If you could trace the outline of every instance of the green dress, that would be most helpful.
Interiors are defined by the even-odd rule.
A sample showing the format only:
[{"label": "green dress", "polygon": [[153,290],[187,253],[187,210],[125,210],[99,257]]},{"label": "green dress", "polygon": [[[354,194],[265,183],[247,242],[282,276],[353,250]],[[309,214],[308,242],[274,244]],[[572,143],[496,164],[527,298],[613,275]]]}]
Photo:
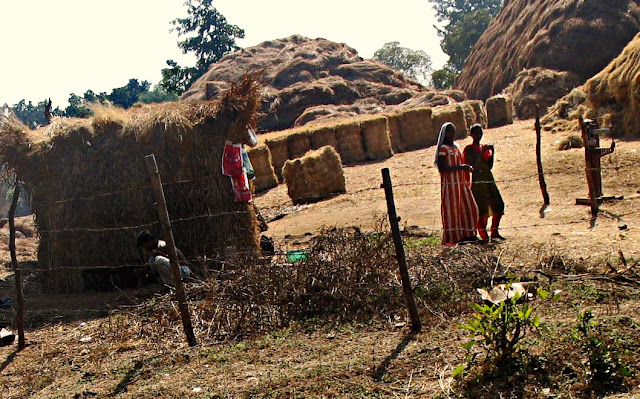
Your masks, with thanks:
[{"label": "green dress", "polygon": [[480,217],[485,218],[492,215],[504,213],[504,203],[496,184],[491,170],[493,166],[493,153],[489,154],[489,149],[485,146],[477,146],[472,144],[465,147],[463,155],[464,159],[464,163],[473,166],[472,181],[472,191],[478,207]]}]

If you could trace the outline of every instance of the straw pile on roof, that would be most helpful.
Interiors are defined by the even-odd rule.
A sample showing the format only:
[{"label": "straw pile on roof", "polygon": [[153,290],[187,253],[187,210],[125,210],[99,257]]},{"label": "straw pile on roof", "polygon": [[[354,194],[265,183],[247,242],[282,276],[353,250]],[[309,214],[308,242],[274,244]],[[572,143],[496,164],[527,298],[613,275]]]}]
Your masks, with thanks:
[{"label": "straw pile on roof", "polygon": [[504,95],[498,95],[488,99],[486,103],[486,108],[488,119],[488,127],[491,128],[498,127],[514,123],[513,114],[513,103],[511,97]]},{"label": "straw pile on roof", "polygon": [[311,151],[303,157],[287,161],[284,167],[283,174],[287,185],[288,193],[294,204],[311,203],[346,192],[346,184],[340,157],[333,147],[329,146],[325,146],[318,150]]},{"label": "straw pile on roof", "polygon": [[35,133],[13,120],[4,120],[0,129],[0,161],[10,170],[17,173],[29,191],[40,237],[38,256],[39,268],[47,270],[44,280],[47,289],[64,292],[77,291],[87,288],[105,288],[133,274],[120,266],[142,263],[136,248],[136,235],[141,230],[147,229],[162,236],[144,157],[149,154],[155,154],[162,179],[168,208],[177,245],[188,257],[219,254],[222,248],[232,245],[247,249],[257,249],[255,215],[246,203],[235,203],[229,177],[221,175],[221,161],[225,140],[240,142],[247,138],[247,127],[253,125],[260,101],[259,88],[254,79],[247,77],[240,83],[231,87],[218,102],[169,103],[137,107],[127,112],[100,108],[92,120],[58,120],[44,131]]},{"label": "straw pile on roof", "polygon": [[610,127],[620,134],[638,137],[640,136],[640,99],[637,95],[640,91],[640,34],[638,34],[625,48],[618,57],[599,73],[590,79],[582,86],[574,90],[550,109],[549,113],[542,121],[548,123],[560,118],[570,119],[575,125],[575,121],[580,115],[591,118],[597,118],[600,125],[604,127]]},{"label": "straw pile on roof", "polygon": [[574,73],[582,83],[604,68],[621,51],[640,29],[640,0],[617,0],[613,1],[593,0],[512,0],[505,3],[503,8],[474,46],[454,87],[463,90],[472,98],[484,100],[499,93],[512,82],[520,71],[537,67]]},{"label": "straw pile on roof", "polygon": [[559,99],[569,93],[572,89],[580,84],[580,79],[572,73],[568,72],[561,72],[540,68],[534,68],[526,70],[520,72],[514,81],[504,90],[504,94],[511,96],[513,100],[516,116],[521,119],[525,119],[534,118],[536,114],[536,104],[540,107],[541,114],[545,114],[548,107],[554,104]]}]

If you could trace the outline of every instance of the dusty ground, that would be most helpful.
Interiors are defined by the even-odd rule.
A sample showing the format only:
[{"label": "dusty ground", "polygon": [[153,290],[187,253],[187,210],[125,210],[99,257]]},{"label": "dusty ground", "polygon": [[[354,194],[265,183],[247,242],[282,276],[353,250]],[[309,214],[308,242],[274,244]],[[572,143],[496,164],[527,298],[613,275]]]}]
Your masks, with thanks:
[{"label": "dusty ground", "polygon": [[[466,359],[459,345],[468,335],[457,327],[469,314],[452,316],[421,308],[425,327],[418,335],[411,335],[404,324],[376,321],[328,326],[321,321],[295,323],[289,328],[235,342],[221,343],[201,337],[199,347],[189,349],[183,341],[179,322],[157,322],[153,315],[142,317],[135,311],[142,298],[153,298],[147,304],[164,299],[142,290],[78,296],[42,294],[27,275],[28,347],[17,354],[15,346],[0,348],[0,398],[72,398],[111,397],[126,398],[349,397],[459,397],[462,388],[450,378],[452,370]],[[594,229],[589,228],[589,208],[574,205],[575,198],[586,195],[582,150],[556,151],[557,144],[565,135],[545,133],[543,159],[552,203],[543,220],[538,213],[542,202],[535,169],[535,137],[530,120],[486,132],[484,142],[496,144],[497,159],[494,170],[508,209],[502,226],[507,242],[486,249],[515,272],[526,265],[537,267],[552,255],[561,258],[561,262],[598,265],[609,262],[620,269],[618,250],[632,263],[639,260],[640,178],[640,142],[620,141],[615,154],[604,159],[603,184],[605,194],[625,195],[625,200],[606,203]],[[433,148],[396,155],[387,161],[345,168],[348,194],[308,206],[292,207],[283,185],[259,197],[256,201],[267,217],[285,216],[270,223],[270,233],[283,249],[300,245],[325,227],[357,225],[369,229],[387,214],[379,169],[387,167],[391,170],[398,212],[405,226],[416,225],[436,233],[440,226],[439,177],[432,164]],[[562,357],[558,345],[570,336],[578,312],[588,308],[611,323],[622,341],[640,333],[640,304],[636,299],[637,291],[606,284],[602,287],[580,282],[559,286],[565,293],[559,304],[545,303],[538,310],[551,329],[533,338],[531,353],[548,359],[553,366],[572,370],[584,367],[584,359]],[[522,398],[591,397],[567,376],[566,386],[555,380],[525,385],[525,390],[503,387],[501,396]],[[20,261],[35,260],[36,239],[21,236],[18,243]],[[0,298],[13,294],[13,277],[9,267],[0,268]],[[640,386],[631,386],[621,398],[637,398]],[[13,322],[13,312],[5,311],[0,321]],[[638,356],[627,359],[639,373]],[[6,227],[0,230],[0,240],[7,245]],[[630,344],[632,356],[639,353],[637,342]],[[0,251],[0,261],[9,262],[7,251]],[[483,397],[498,397],[488,389]],[[29,227],[29,218],[21,221]]]}]

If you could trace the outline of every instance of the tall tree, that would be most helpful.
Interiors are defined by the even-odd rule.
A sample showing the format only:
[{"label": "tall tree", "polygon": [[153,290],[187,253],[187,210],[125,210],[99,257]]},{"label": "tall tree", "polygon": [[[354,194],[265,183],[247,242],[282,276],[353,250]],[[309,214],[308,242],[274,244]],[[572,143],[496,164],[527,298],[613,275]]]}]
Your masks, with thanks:
[{"label": "tall tree", "polygon": [[461,71],[473,47],[494,17],[499,13],[502,7],[503,0],[429,0],[433,5],[439,22],[447,24],[437,30],[442,39],[441,47],[450,57],[449,64],[451,68],[457,72]]},{"label": "tall tree", "polygon": [[136,79],[130,79],[126,86],[118,88],[114,88],[111,93],[107,97],[113,104],[122,106],[125,109],[130,107],[138,101],[140,95],[149,91],[151,85],[147,80],[140,82]]},{"label": "tall tree", "polygon": [[397,70],[402,72],[407,76],[413,79],[419,80],[426,84],[428,83],[432,69],[432,65],[431,58],[424,51],[418,50],[413,50],[400,46],[399,42],[388,42],[380,49],[375,52],[373,58]]},{"label": "tall tree", "polygon": [[187,8],[188,17],[175,19],[171,23],[180,36],[188,36],[182,41],[178,42],[178,46],[185,54],[192,53],[197,57],[196,65],[192,67],[180,67],[174,60],[167,60],[168,68],[162,69],[162,80],[160,84],[161,88],[168,92],[180,94],[186,90],[194,81],[207,72],[210,66],[228,53],[240,49],[236,44],[236,38],[244,38],[244,30],[235,25],[229,24],[226,19],[217,9],[212,6],[212,0],[188,0],[184,3]]}]

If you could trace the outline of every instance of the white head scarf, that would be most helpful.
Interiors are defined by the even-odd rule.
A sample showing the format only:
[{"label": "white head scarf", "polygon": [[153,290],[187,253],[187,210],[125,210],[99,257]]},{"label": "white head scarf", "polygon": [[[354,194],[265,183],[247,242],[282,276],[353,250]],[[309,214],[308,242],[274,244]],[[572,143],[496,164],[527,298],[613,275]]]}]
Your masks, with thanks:
[{"label": "white head scarf", "polygon": [[446,130],[449,125],[454,125],[450,122],[445,122],[441,127],[438,137],[437,145],[435,150],[434,163],[437,167],[439,154],[440,149],[443,144]]}]

